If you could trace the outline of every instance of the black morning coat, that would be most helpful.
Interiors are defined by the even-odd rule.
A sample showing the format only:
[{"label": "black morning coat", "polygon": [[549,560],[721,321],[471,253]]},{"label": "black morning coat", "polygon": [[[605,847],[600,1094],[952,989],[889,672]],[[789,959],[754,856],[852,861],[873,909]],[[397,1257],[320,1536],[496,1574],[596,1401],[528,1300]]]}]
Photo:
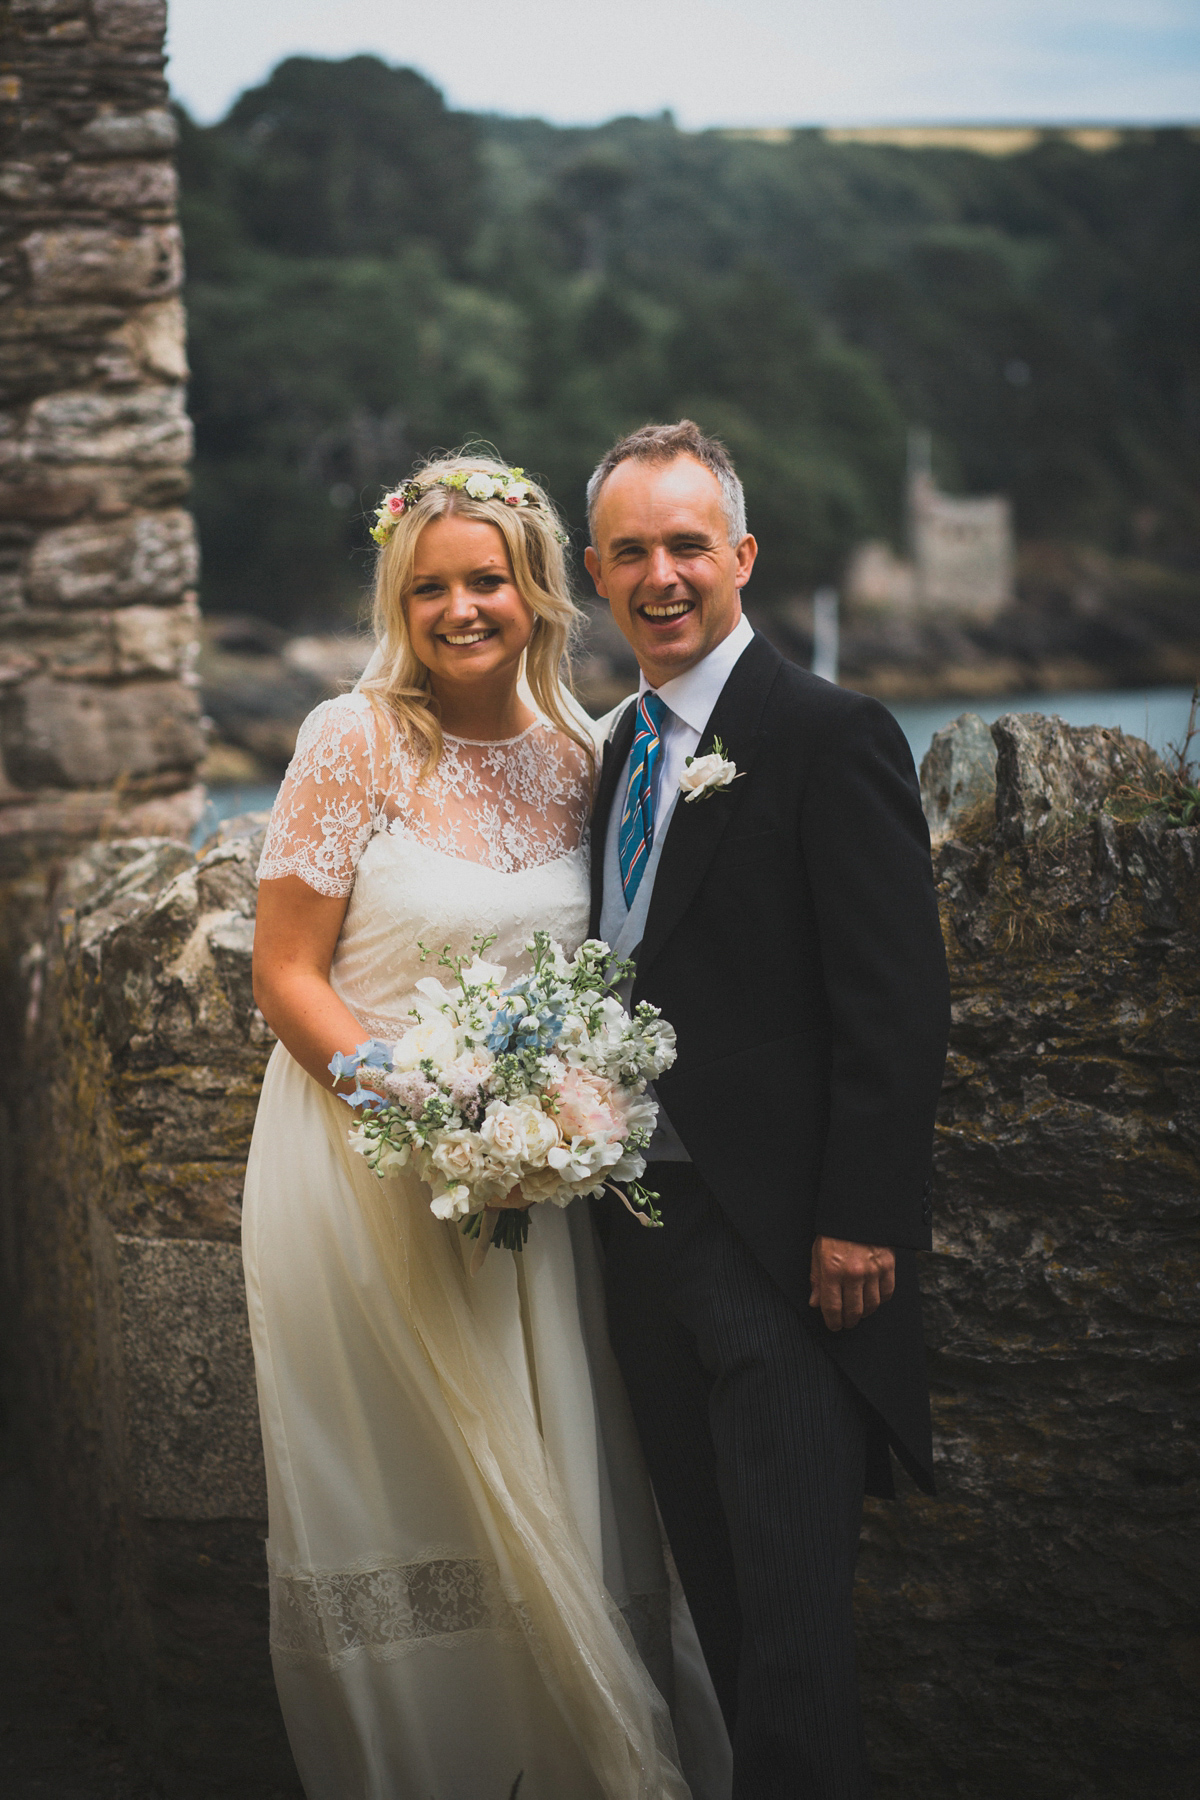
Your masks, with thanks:
[{"label": "black morning coat", "polygon": [[[790,665],[757,633],[736,664],[713,710],[697,754],[720,740],[739,773],[729,788],[677,805],[669,825],[640,950],[633,999],[651,1001],[677,1030],[677,1062],[655,1085],[671,1122],[728,1218],[868,1404],[867,1492],[893,1492],[888,1441],[923,1489],[933,1492],[932,1446],[915,1251],[931,1247],[931,1139],[949,1032],[949,987],[924,818],[911,753],[897,722],[881,704]],[[811,1249],[815,1233],[896,1249],[894,1296],[851,1330],[833,1334],[809,1305]],[[603,754],[593,818],[592,931],[598,935],[606,829],[633,735],[635,708],[627,705]]]}]

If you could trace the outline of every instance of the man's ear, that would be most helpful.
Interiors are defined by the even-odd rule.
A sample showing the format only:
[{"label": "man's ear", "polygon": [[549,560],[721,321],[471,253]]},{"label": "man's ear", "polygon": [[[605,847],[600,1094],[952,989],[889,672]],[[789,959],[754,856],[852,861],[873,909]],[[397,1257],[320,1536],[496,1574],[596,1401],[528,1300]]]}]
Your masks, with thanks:
[{"label": "man's ear", "polygon": [[735,588],[741,590],[749,581],[757,554],[757,542],[751,534],[747,534],[734,549],[737,563],[737,572],[735,576]]},{"label": "man's ear", "polygon": [[601,566],[599,556],[593,547],[589,545],[585,550],[584,555],[585,565],[592,579],[597,592],[602,598],[608,598],[605,586],[601,578]]}]

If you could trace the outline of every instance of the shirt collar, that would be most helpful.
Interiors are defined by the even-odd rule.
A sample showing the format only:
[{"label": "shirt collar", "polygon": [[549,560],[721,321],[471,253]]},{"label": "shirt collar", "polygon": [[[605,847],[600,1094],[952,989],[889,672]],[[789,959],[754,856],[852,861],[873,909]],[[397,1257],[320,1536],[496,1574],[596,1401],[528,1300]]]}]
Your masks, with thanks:
[{"label": "shirt collar", "polygon": [[[743,613],[732,631],[699,662],[679,676],[671,679],[655,690],[674,716],[698,733],[702,733],[732,669],[754,636],[753,628]],[[650,685],[642,672],[639,688],[639,696],[649,690]]]}]

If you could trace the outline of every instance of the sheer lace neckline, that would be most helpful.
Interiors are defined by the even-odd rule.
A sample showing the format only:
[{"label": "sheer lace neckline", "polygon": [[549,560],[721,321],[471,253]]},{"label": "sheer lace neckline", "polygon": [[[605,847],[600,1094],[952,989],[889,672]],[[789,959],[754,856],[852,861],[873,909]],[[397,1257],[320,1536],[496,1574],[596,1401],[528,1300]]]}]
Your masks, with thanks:
[{"label": "sheer lace neckline", "polygon": [[444,741],[476,747],[493,748],[500,748],[518,743],[543,723],[549,731],[554,728],[536,715],[522,731],[513,736],[496,739],[477,739],[446,731],[442,733]]},{"label": "sheer lace neckline", "polygon": [[569,857],[582,846],[590,802],[590,771],[585,751],[538,716],[517,736],[500,740],[473,740],[446,733],[440,760],[423,776],[420,757],[390,714],[382,716],[365,695],[354,693],[319,706],[307,719],[272,814],[259,867],[260,880],[296,874],[320,893],[344,898],[353,890],[358,863],[375,835],[385,831],[394,842],[408,839],[456,859],[509,874]]}]

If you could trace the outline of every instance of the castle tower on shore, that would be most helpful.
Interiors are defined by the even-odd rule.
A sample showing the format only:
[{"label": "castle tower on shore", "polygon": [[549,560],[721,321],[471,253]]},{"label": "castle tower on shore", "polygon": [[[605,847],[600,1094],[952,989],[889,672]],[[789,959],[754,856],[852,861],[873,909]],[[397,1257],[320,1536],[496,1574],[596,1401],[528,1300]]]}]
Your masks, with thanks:
[{"label": "castle tower on shore", "polygon": [[933,623],[988,625],[1014,598],[1015,545],[1010,502],[1003,496],[961,498],[942,493],[932,475],[930,433],[915,429],[909,435],[907,495],[907,519],[910,559],[901,559],[883,542],[862,543],[852,555],[845,579],[847,599],[853,607]]}]

